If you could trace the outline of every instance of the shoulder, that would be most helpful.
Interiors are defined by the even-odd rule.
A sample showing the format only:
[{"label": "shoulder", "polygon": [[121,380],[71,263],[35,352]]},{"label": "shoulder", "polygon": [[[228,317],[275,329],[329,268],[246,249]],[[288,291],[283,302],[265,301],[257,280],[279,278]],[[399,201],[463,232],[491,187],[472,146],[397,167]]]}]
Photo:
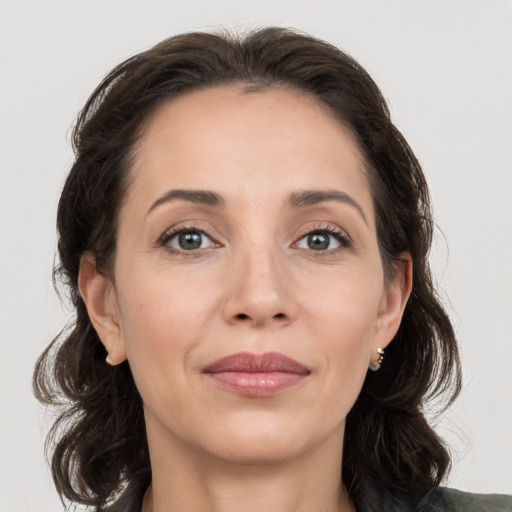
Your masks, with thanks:
[{"label": "shoulder", "polygon": [[460,491],[455,489],[445,488],[440,487],[433,490],[423,497],[416,510],[418,512],[512,512],[512,495],[490,494],[478,494]]},{"label": "shoulder", "polygon": [[361,481],[355,497],[357,512],[512,512],[512,496],[495,494],[476,494],[443,487],[436,487],[426,493],[419,494],[411,494],[385,488],[379,481]]}]

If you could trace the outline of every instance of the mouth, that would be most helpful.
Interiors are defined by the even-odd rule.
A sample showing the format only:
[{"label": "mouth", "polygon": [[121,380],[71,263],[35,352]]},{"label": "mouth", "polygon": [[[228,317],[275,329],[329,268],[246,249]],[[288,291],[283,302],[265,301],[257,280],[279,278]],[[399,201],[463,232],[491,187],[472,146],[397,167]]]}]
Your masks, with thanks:
[{"label": "mouth", "polygon": [[201,372],[206,376],[216,385],[221,388],[246,397],[268,397],[278,394],[303,382],[312,373],[306,366],[288,357],[278,353],[271,352],[260,355],[245,353],[234,354],[216,361],[205,367]]}]

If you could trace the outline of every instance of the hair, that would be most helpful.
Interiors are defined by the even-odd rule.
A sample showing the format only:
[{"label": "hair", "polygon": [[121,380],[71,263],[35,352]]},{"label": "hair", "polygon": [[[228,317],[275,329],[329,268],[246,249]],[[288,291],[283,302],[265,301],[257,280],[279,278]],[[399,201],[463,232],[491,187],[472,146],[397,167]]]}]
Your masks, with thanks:
[{"label": "hair", "polygon": [[187,92],[228,84],[242,84],[253,88],[283,87],[306,93],[327,107],[352,133],[364,157],[375,210],[378,242],[385,275],[391,277],[402,252],[409,251],[413,265],[413,288],[398,331],[387,351],[385,362],[378,374],[369,371],[357,401],[347,416],[342,465],[342,480],[356,503],[361,482],[374,479],[391,491],[411,494],[426,491],[440,484],[450,465],[449,453],[424,416],[435,399],[449,405],[460,391],[460,364],[454,330],[437,294],[428,261],[434,227],[427,184],[418,161],[399,130],[393,125],[385,99],[367,72],[347,54],[324,41],[284,28],[263,28],[244,35],[195,32],[172,37],[118,65],[94,91],[78,117],[73,133],[73,146],[76,157],[63,188],[57,214],[59,264],[54,268],[54,280],[64,282],[76,315],[71,324],[58,335],[38,359],[34,375],[34,392],[40,401],[58,408],[59,414],[48,437],[53,477],[61,499],[103,510],[125,487],[143,489],[152,479],[141,399],[127,361],[113,368],[105,364],[105,350],[94,329],[78,290],[79,258],[87,251],[95,255],[98,270],[108,277],[112,272],[119,209],[128,186],[131,160],[146,121],[160,105]]}]

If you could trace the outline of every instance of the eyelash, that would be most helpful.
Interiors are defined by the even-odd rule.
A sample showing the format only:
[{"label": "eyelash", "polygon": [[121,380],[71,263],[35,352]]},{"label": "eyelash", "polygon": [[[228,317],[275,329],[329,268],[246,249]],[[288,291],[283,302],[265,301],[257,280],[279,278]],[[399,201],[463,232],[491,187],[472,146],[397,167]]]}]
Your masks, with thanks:
[{"label": "eyelash", "polygon": [[[213,245],[219,247],[221,244],[215,241],[215,239],[202,229],[194,225],[178,227],[164,233],[157,242],[158,246],[165,247],[170,253],[188,256],[194,256],[203,249],[190,250],[188,251],[176,249],[168,245],[170,240],[181,234],[190,233],[199,233],[211,240]],[[339,242],[340,247],[325,250],[311,251],[326,254],[334,253],[342,249],[349,249],[352,245],[352,241],[349,235],[342,229],[327,225],[316,225],[311,229],[309,229],[300,235],[294,243],[295,245],[306,237],[316,233],[326,233],[334,237]]]},{"label": "eyelash", "polygon": [[197,226],[193,225],[188,225],[186,226],[180,226],[172,229],[166,232],[162,235],[158,241],[157,245],[160,246],[165,247],[170,253],[185,256],[192,256],[197,254],[201,249],[191,250],[188,251],[176,249],[168,245],[171,240],[177,236],[181,234],[192,233],[199,233],[211,240],[214,246],[220,246],[220,244],[211,236],[202,229]]},{"label": "eyelash", "polygon": [[329,254],[335,252],[342,249],[348,249],[352,247],[352,240],[346,232],[340,228],[334,227],[329,225],[319,224],[313,227],[313,229],[309,229],[301,235],[294,244],[296,244],[302,239],[315,233],[326,233],[332,236],[340,243],[340,247],[321,251],[313,251],[318,253]]}]

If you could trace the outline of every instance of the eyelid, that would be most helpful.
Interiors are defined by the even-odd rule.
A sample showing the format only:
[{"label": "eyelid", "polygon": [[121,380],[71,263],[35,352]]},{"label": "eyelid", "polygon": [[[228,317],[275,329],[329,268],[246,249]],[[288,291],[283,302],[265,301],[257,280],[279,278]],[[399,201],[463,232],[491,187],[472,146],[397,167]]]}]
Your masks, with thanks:
[{"label": "eyelid", "polygon": [[[166,230],[164,232],[158,239],[156,245],[161,247],[165,247],[171,253],[183,255],[193,255],[209,249],[213,247],[220,247],[223,245],[215,239],[216,238],[209,233],[205,229],[200,227],[195,224],[189,223],[184,224],[179,223],[176,225],[172,226]],[[188,251],[173,247],[169,245],[169,241],[176,237],[182,233],[186,233],[189,232],[197,232],[208,238],[212,243],[210,247],[194,249]]]},{"label": "eyelid", "polygon": [[[224,245],[218,241],[217,237],[211,235],[209,230],[205,229],[194,222],[184,223],[180,222],[168,228],[160,235],[156,241],[155,246],[164,247],[171,252],[186,255],[193,255],[199,252],[207,250],[213,247],[221,247]],[[299,235],[295,239],[292,246],[296,246],[298,242],[307,236],[316,232],[324,232],[336,237],[340,245],[339,247],[316,252],[328,253],[349,248],[353,245],[353,240],[347,231],[334,224],[322,222],[317,222],[312,225],[307,225],[302,228]],[[187,251],[172,247],[168,245],[169,240],[182,233],[195,232],[201,233],[211,241],[211,246],[206,248],[200,248]]]},{"label": "eyelid", "polygon": [[325,232],[336,237],[339,242],[341,247],[315,252],[324,253],[333,252],[337,250],[350,248],[354,242],[347,231],[338,226],[327,223],[316,223],[312,226],[308,226],[302,230],[300,235],[296,239],[293,245],[295,245],[305,237],[316,232]]}]

